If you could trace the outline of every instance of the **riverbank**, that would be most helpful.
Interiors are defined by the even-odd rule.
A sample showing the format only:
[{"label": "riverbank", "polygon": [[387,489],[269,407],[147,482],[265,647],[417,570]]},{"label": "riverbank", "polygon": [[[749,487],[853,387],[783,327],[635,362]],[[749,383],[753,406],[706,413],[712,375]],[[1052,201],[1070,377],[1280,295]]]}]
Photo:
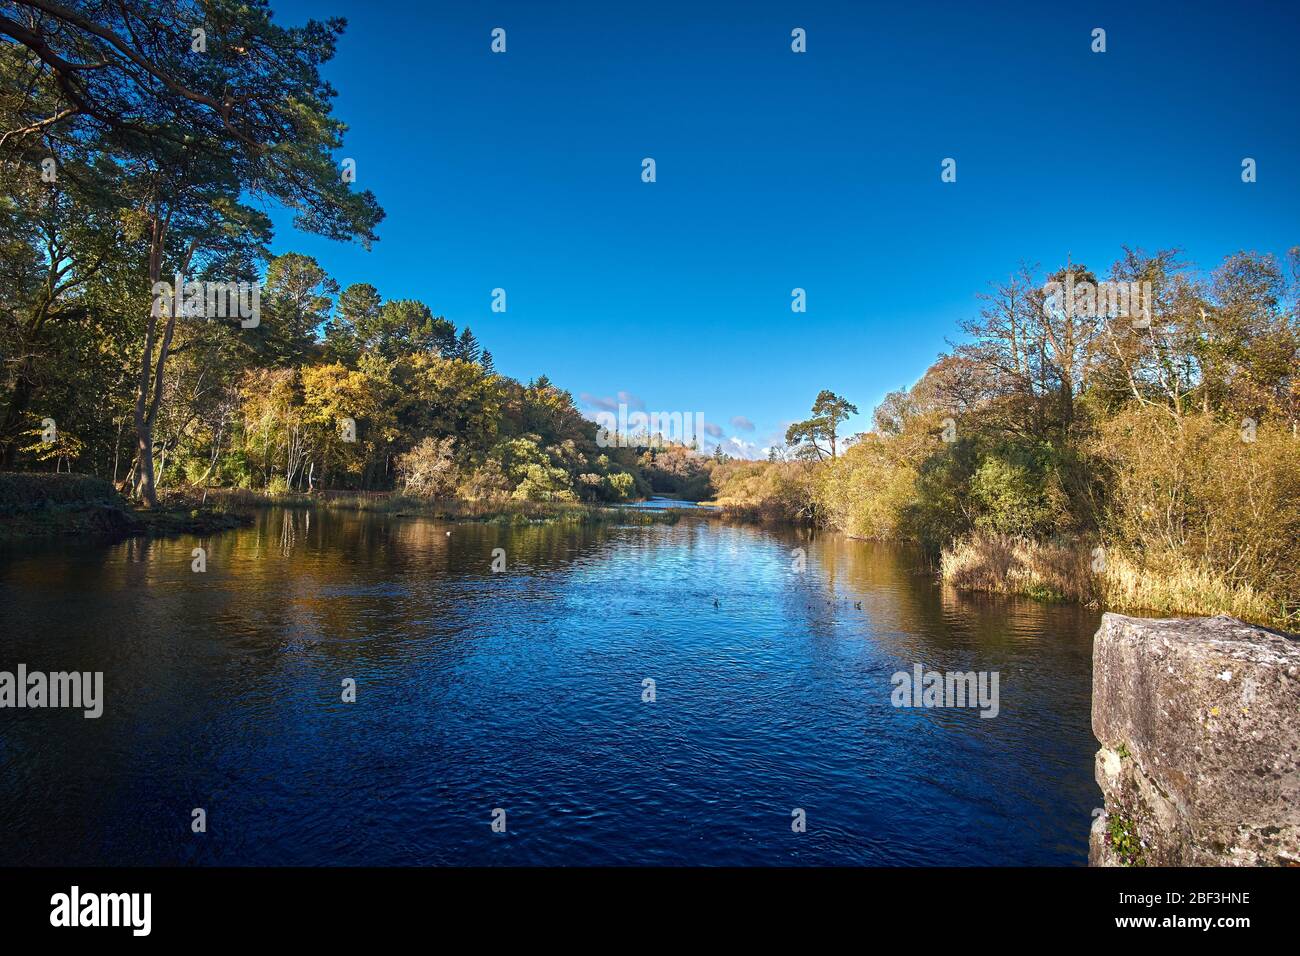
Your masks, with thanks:
[{"label": "riverbank", "polygon": [[248,525],[253,519],[249,514],[203,503],[198,499],[183,495],[165,498],[158,509],[139,509],[132,506],[106,480],[78,474],[0,473],[0,540],[8,540],[73,535],[116,539],[135,536],[165,537],[183,534],[208,535]]},{"label": "riverbank", "polygon": [[434,499],[373,492],[306,494],[270,494],[239,489],[187,489],[160,493],[159,509],[136,509],[105,480],[77,474],[0,473],[0,540],[75,535],[111,538],[189,534],[207,535],[248,525],[255,510],[271,507],[382,514],[398,517],[423,517],[455,522],[473,522],[506,525],[563,524],[674,524],[684,515],[710,513],[688,501],[679,507],[658,501],[647,507],[505,500]]},{"label": "riverbank", "polygon": [[940,563],[943,581],[961,590],[1023,595],[1049,601],[1069,601],[1107,610],[1164,615],[1216,616],[1224,614],[1253,623],[1295,630],[1300,623],[1300,609],[1294,596],[1266,594],[1246,583],[1236,583],[1180,557],[1139,556],[1117,549],[1071,540],[1040,541],[1007,535],[974,533],[942,549]]},{"label": "riverbank", "polygon": [[[138,536],[212,535],[251,524],[254,511],[271,507],[348,512],[508,526],[553,525],[673,525],[686,516],[718,517],[727,522],[773,525],[775,516],[765,508],[747,509],[731,503],[681,502],[680,508],[666,498],[622,506],[570,502],[434,499],[379,492],[330,492],[313,494],[271,494],[239,489],[181,490],[162,493],[159,509],[134,508],[107,481],[82,474],[0,474],[0,540],[69,536],[115,539]],[[1254,623],[1294,630],[1300,625],[1300,609],[1293,598],[1263,593],[1247,584],[1233,584],[1207,570],[1174,560],[1141,559],[1125,552],[1067,540],[1042,541],[979,532],[953,542],[939,554],[941,580],[959,590],[1025,596],[1048,602],[1069,602],[1100,609],[1160,615],[1228,615]]]},{"label": "riverbank", "polygon": [[472,522],[511,525],[549,524],[673,524],[684,515],[702,513],[693,503],[683,502],[681,507],[661,506],[640,508],[633,505],[613,505],[573,502],[546,502],[513,500],[472,500],[448,498],[428,498],[381,492],[332,492],[313,494],[270,494],[239,489],[209,491],[208,499],[226,503],[230,507],[253,508],[274,507],[390,515],[396,517],[421,517],[456,522]]}]

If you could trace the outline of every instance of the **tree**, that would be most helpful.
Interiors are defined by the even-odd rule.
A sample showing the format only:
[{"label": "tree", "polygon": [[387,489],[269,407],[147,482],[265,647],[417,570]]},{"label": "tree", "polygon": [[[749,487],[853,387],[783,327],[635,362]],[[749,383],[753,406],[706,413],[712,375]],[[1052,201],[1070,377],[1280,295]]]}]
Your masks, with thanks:
[{"label": "tree", "polygon": [[480,355],[480,348],[476,338],[467,326],[461,333],[456,345],[452,352],[452,357],[468,362],[475,363],[479,361]]},{"label": "tree", "polygon": [[1198,314],[1198,334],[1193,341],[1205,374],[1200,388],[1202,412],[1219,411],[1258,419],[1275,414],[1294,422],[1295,409],[1292,403],[1296,385],[1297,358],[1300,354],[1300,316],[1295,309],[1287,310],[1288,291],[1282,265],[1272,256],[1240,251],[1227,257],[1210,278],[1208,293],[1210,301]]},{"label": "tree", "polygon": [[393,407],[395,397],[387,380],[360,370],[352,370],[339,363],[307,366],[301,372],[306,423],[310,426],[309,449],[314,463],[319,462],[321,482],[328,487],[341,481],[350,488],[365,485],[370,474],[379,470],[388,453],[389,443],[398,439]]},{"label": "tree", "polygon": [[356,283],[345,288],[339,296],[333,314],[324,326],[324,350],[327,358],[354,367],[362,351],[366,331],[378,326],[382,300],[376,288],[368,283]]},{"label": "tree", "polygon": [[[795,447],[797,456],[812,457],[822,460],[828,456],[833,459],[837,457],[837,426],[851,414],[858,414],[857,407],[829,390],[823,389],[818,395],[812,406],[813,417],[793,424],[786,430],[785,443]],[[829,453],[821,447],[820,440],[829,443]]]},{"label": "tree", "polygon": [[459,448],[466,455],[484,454],[496,438],[500,419],[501,385],[477,365],[456,359],[443,358],[423,352],[416,352],[402,358],[393,372],[401,398],[398,403],[398,422],[407,434],[441,437],[460,436]]},{"label": "tree", "polygon": [[296,253],[290,253],[273,258],[267,268],[261,305],[267,320],[256,327],[264,351],[273,364],[297,364],[316,342],[316,330],[326,324],[333,306],[333,296],[338,293],[338,285],[319,265],[314,258]]},{"label": "tree", "polygon": [[838,425],[850,415],[858,414],[858,407],[843,398],[828,390],[821,390],[812,408],[813,414],[824,422],[824,432],[830,441],[832,458],[837,456],[836,442]]},{"label": "tree", "polygon": [[1164,250],[1149,255],[1138,249],[1125,248],[1123,257],[1112,267],[1111,278],[1123,282],[1150,282],[1152,305],[1148,326],[1138,329],[1127,319],[1116,319],[1102,323],[1106,351],[1099,362],[1098,377],[1107,396],[1114,405],[1131,401],[1144,406],[1164,409],[1178,427],[1193,403],[1199,384],[1205,380],[1200,361],[1203,353],[1196,347],[1199,336],[1196,319],[1205,307],[1204,291],[1174,250]]},{"label": "tree", "polygon": [[[115,170],[105,163],[88,163],[61,144],[50,143],[48,153],[58,153],[58,178],[44,183],[36,171],[40,169],[35,155],[0,161],[7,167],[0,174],[0,290],[0,432],[0,471],[13,468],[25,417],[49,383],[72,376],[72,368],[56,368],[57,341],[86,330],[88,312],[77,298],[101,271],[120,244],[121,232],[112,185]],[[7,81],[14,48],[0,46],[0,81]],[[0,114],[2,124],[9,113]]]},{"label": "tree", "polygon": [[457,343],[455,326],[443,317],[435,317],[428,306],[416,300],[390,300],[382,305],[374,315],[357,324],[356,328],[364,350],[377,353],[390,360],[401,354],[415,351],[451,357]]},{"label": "tree", "polygon": [[[331,153],[341,145],[343,125],[329,114],[333,90],[320,78],[319,66],[332,57],[345,22],[337,19],[284,29],[273,23],[265,2],[218,6],[204,11],[206,42],[202,53],[190,48],[195,10],[177,0],[85,0],[71,7],[44,0],[15,0],[19,19],[0,16],[0,33],[25,46],[40,64],[41,79],[58,91],[52,109],[3,134],[7,137],[57,131],[89,153],[113,158],[126,168],[124,181],[147,252],[140,269],[152,291],[165,275],[189,276],[192,267],[229,262],[232,244],[265,242],[269,222],[242,201],[246,198],[274,200],[295,211],[295,226],[333,238],[372,241],[382,214],[370,192],[353,193],[340,175]],[[162,396],[165,367],[176,334],[177,310],[155,301],[145,323],[134,418],[137,437],[137,493],[149,506],[156,505],[153,430]]]}]

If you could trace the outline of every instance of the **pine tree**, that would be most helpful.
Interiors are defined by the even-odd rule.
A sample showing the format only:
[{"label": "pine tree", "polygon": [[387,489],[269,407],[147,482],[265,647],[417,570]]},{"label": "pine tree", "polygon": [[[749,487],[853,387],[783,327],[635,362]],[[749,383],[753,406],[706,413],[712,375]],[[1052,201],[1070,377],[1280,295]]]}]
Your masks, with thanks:
[{"label": "pine tree", "polygon": [[479,362],[480,346],[469,327],[466,327],[461,333],[454,350],[453,357],[469,362]]},{"label": "pine tree", "polygon": [[486,375],[495,375],[495,370],[492,355],[490,351],[484,350],[481,355],[480,364]]},{"label": "pine tree", "polygon": [[[340,18],[282,29],[262,3],[162,3],[44,3],[39,7],[6,3],[0,16],[6,128],[12,102],[24,102],[34,90],[57,88],[64,95],[54,113],[18,123],[53,137],[77,154],[123,170],[115,189],[121,209],[129,208],[143,248],[129,275],[130,288],[153,288],[166,276],[191,277],[222,269],[221,255],[270,242],[270,223],[260,207],[273,201],[292,211],[294,227],[340,241],[355,238],[368,247],[384,214],[370,191],[354,191],[334,160],[347,126],[331,114],[334,91],[321,75],[321,67],[332,58],[345,23]],[[153,308],[137,323],[143,334],[142,358],[135,361],[135,492],[149,508],[157,506],[156,429],[180,314]],[[190,40],[194,17],[205,10],[215,34],[201,56],[193,56]],[[15,64],[26,61],[31,75],[15,82]],[[321,323],[329,309],[323,306],[314,315]],[[10,282],[2,294],[9,305]]]}]

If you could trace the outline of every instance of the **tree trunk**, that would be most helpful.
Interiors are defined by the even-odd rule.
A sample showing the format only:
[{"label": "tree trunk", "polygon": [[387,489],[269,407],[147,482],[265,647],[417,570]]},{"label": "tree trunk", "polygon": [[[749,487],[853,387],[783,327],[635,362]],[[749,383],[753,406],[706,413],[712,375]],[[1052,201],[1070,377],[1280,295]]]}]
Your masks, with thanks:
[{"label": "tree trunk", "polygon": [[199,483],[205,490],[205,495],[208,481],[213,473],[219,460],[223,437],[226,425],[226,418],[223,414],[222,422],[217,431],[214,441],[214,446],[210,458],[210,463]]},{"label": "tree trunk", "polygon": [[[135,488],[137,496],[151,508],[157,506],[152,447],[152,423],[149,418],[150,381],[157,324],[162,305],[153,301],[152,289],[161,280],[162,249],[165,230],[155,211],[152,227],[148,275],[151,287],[150,312],[146,327],[146,337],[141,362],[134,413],[137,465]],[[167,307],[169,322],[173,320],[174,299]]]},{"label": "tree trunk", "polygon": [[121,438],[123,419],[117,419],[118,428],[114,443],[114,457],[112,477],[112,482],[115,487],[117,486],[119,466],[120,462],[120,452]]},{"label": "tree trunk", "polygon": [[[163,308],[155,308],[151,291],[161,279],[163,250],[166,227],[155,212],[152,229],[149,268],[151,303],[136,399],[134,415],[139,463],[136,488],[137,496],[150,508],[157,507],[157,492],[152,450],[154,425],[161,402],[165,366],[178,318],[175,306],[182,296],[183,289],[173,287],[173,300],[166,306],[167,318],[155,365],[153,356],[158,320]],[[175,278],[177,285],[182,284],[195,246],[192,242],[183,257]]]}]

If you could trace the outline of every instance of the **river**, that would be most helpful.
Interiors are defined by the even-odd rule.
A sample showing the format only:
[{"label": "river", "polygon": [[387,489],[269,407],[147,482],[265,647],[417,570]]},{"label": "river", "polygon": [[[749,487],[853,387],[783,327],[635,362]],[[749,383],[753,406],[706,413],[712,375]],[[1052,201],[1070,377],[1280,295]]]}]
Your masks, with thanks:
[{"label": "river", "polygon": [[[650,526],[449,524],[428,519],[278,509],[261,512],[254,526],[214,537],[97,544],[70,541],[0,545],[0,669],[103,671],[104,715],[92,720],[73,710],[0,709],[0,864],[588,864],[851,865],[1084,864],[1095,789],[1090,726],[1091,640],[1099,614],[1078,607],[955,593],[941,586],[922,558],[904,549],[798,530],[729,525],[710,515]],[[999,709],[894,707],[892,674],[923,668],[998,673]],[[192,571],[194,547],[206,547],[206,572]],[[192,832],[195,808],[204,810],[207,832]],[[342,701],[344,680],[356,681],[356,702]]]}]

